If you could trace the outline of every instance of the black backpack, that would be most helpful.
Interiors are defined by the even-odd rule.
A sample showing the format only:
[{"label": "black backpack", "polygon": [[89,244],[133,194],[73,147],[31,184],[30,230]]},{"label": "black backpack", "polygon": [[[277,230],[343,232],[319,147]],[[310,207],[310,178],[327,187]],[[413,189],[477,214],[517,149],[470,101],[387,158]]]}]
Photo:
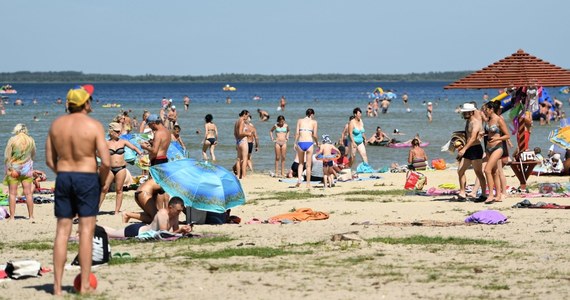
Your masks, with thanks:
[{"label": "black backpack", "polygon": [[[100,226],[96,225],[93,240],[92,265],[98,265],[107,263],[110,259],[111,255],[111,249],[109,243],[107,234],[104,228]],[[71,264],[74,265],[79,265],[78,254]]]}]

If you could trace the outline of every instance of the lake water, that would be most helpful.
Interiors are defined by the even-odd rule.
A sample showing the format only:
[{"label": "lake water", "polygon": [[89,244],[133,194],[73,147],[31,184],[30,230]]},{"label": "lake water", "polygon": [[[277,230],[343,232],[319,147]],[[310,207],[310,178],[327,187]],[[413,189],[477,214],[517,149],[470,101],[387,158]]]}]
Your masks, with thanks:
[{"label": "lake water", "polygon": [[[98,100],[91,115],[106,126],[121,109],[133,111],[130,115],[140,120],[144,109],[158,114],[162,97],[172,98],[178,110],[183,139],[187,145],[190,157],[201,160],[201,143],[203,139],[204,116],[209,113],[213,115],[219,131],[219,143],[216,149],[217,163],[229,169],[233,165],[236,155],[233,134],[233,125],[240,111],[247,108],[252,114],[254,123],[260,136],[260,151],[253,154],[255,172],[268,172],[274,170],[274,149],[268,133],[278,115],[283,114],[292,131],[288,149],[287,166],[292,162],[294,155],[292,144],[297,119],[304,117],[306,108],[314,108],[319,126],[318,134],[329,134],[334,141],[339,139],[343,128],[355,107],[360,107],[365,114],[367,103],[372,100],[368,95],[378,86],[395,91],[398,96],[392,103],[387,114],[382,114],[377,118],[363,117],[367,137],[371,137],[378,125],[390,134],[396,128],[406,135],[396,137],[400,140],[410,139],[418,132],[423,140],[431,143],[425,149],[430,159],[443,158],[447,161],[453,161],[455,157],[445,152],[440,152],[440,148],[449,138],[451,132],[464,129],[464,120],[453,110],[466,101],[477,101],[480,108],[483,93],[487,92],[492,97],[497,94],[497,90],[444,90],[445,82],[404,82],[372,83],[251,83],[235,84],[237,92],[222,92],[222,84],[215,83],[185,84],[124,84],[95,84],[94,99]],[[72,84],[12,84],[19,94],[10,96],[6,105],[6,114],[0,116],[0,149],[2,153],[13,128],[19,122],[27,125],[38,146],[35,164],[37,169],[48,171],[45,162],[45,138],[51,122],[58,116],[64,113],[64,105],[55,104],[57,97],[64,99]],[[393,162],[404,164],[407,159],[408,149],[398,149],[368,146],[367,151],[370,163],[376,170]],[[531,147],[540,146],[545,152],[549,146],[548,133],[559,125],[539,126],[536,121],[531,138]],[[424,102],[434,102],[433,122],[428,124]],[[260,122],[256,111],[258,107],[271,113],[270,122]],[[400,97],[406,91],[412,111],[407,113]],[[277,111],[280,96],[285,96],[288,102],[285,111]],[[189,95],[192,100],[189,111],[185,111],[182,101],[183,95]],[[101,108],[104,103],[120,103],[122,108]],[[24,102],[25,106],[13,106],[11,102],[20,97]],[[128,167],[135,175],[140,173],[134,166]],[[263,97],[259,102],[251,99],[256,95]],[[226,104],[225,99],[229,96],[232,100],[232,104]],[[48,172],[48,179],[53,180],[55,174]],[[551,95],[557,95],[557,90],[551,89]],[[33,121],[33,116],[37,116],[38,121]],[[197,130],[202,131],[200,135],[195,134]],[[32,104],[34,97],[38,103]]]}]

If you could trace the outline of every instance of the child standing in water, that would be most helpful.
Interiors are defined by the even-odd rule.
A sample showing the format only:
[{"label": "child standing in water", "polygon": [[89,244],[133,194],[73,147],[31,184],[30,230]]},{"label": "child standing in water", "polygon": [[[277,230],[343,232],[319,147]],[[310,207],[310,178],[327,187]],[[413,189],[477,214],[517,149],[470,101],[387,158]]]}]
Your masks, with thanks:
[{"label": "child standing in water", "polygon": [[428,102],[427,105],[427,118],[429,123],[433,122],[432,121],[432,118],[433,106],[432,102]]}]

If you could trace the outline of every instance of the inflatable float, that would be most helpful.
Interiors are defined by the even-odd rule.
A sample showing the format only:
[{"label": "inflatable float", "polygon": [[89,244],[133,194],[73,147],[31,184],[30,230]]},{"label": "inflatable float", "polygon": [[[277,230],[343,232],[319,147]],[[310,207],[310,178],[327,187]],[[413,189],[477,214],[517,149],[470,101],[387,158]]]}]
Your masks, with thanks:
[{"label": "inflatable float", "polygon": [[331,153],[331,155],[323,155],[322,153],[316,156],[315,158],[318,160],[328,161],[335,160],[336,160],[341,157],[340,153],[335,150],[332,150]]},{"label": "inflatable float", "polygon": [[[509,110],[513,107],[514,103],[512,98],[510,94],[505,91],[489,101],[500,101],[501,107],[503,113]],[[546,101],[551,104],[550,110],[553,111],[555,110],[554,100],[552,99],[545,88],[539,88],[538,106],[539,105]],[[532,119],[536,121],[536,120],[540,120],[540,113],[539,109],[537,109],[532,111]],[[553,113],[552,119],[555,117]]]},{"label": "inflatable float", "polygon": [[223,87],[223,91],[236,91],[237,89],[235,87],[231,86],[228,84]]},{"label": "inflatable float", "polygon": [[374,146],[386,146],[390,143],[389,142],[388,140],[384,140],[379,142],[368,143],[367,145]]},{"label": "inflatable float", "polygon": [[[388,145],[388,147],[393,148],[407,148],[412,147],[412,146],[411,142],[407,143],[401,142],[397,143],[393,143]],[[429,142],[422,142],[421,144],[420,142],[420,147],[425,147],[429,145]]]},{"label": "inflatable float", "polygon": [[102,108],[120,108],[121,106],[121,104],[113,103],[111,104],[104,104],[103,103]]},{"label": "inflatable float", "polygon": [[5,85],[0,87],[0,94],[17,94],[17,90],[13,89],[11,85]]},{"label": "inflatable float", "polygon": [[566,86],[561,88],[560,88],[559,92],[563,94],[569,94],[570,92],[570,87]]}]

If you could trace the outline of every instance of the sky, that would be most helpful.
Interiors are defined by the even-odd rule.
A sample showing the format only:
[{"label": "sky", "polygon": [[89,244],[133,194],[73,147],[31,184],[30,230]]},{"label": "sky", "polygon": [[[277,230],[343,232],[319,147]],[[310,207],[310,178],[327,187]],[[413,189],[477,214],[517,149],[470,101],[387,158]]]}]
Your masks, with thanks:
[{"label": "sky", "polygon": [[0,72],[31,71],[80,71],[86,73],[141,75],[211,75],[225,73],[264,74],[305,74],[328,73],[351,74],[399,74],[429,72],[477,70],[514,53],[519,49],[566,69],[570,69],[568,18],[570,1],[490,0],[465,1],[453,0],[407,1],[353,0],[349,1],[327,0],[241,0],[237,1],[147,0],[50,0],[0,0],[4,38],[0,52],[3,59]]}]

